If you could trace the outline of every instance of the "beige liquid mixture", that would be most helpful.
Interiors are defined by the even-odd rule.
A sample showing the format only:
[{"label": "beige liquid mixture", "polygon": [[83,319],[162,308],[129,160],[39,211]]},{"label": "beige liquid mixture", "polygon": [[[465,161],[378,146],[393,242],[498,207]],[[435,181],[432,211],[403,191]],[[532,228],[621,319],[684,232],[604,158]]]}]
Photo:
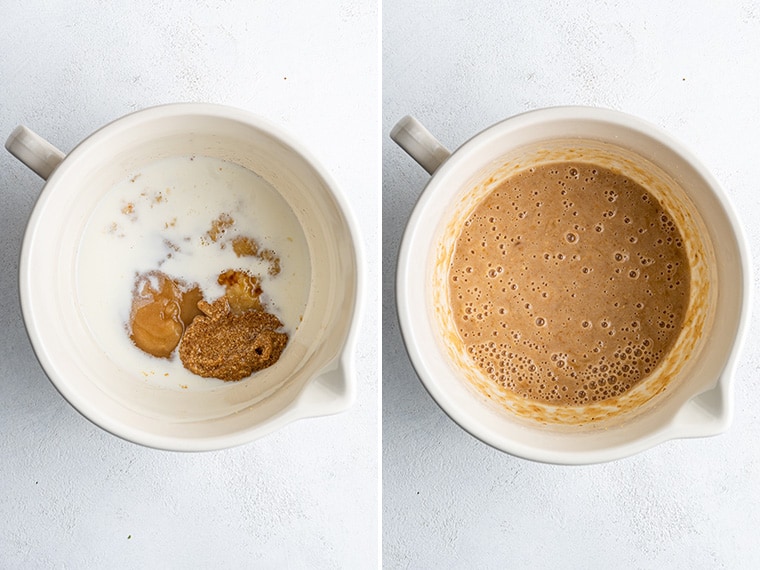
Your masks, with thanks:
[{"label": "beige liquid mixture", "polygon": [[450,303],[458,333],[470,357],[491,381],[526,399],[562,406],[579,406],[622,395],[649,375],[676,341],[688,306],[690,287],[690,269],[680,230],[649,191],[625,176],[596,165],[576,162],[542,164],[522,171],[505,180],[479,203],[459,234],[449,271]]}]

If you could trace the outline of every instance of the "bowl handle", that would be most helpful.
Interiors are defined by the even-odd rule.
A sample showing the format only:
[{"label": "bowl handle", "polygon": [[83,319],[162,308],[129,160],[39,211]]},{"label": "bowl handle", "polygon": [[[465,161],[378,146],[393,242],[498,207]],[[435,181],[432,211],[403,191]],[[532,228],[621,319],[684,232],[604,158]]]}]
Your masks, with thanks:
[{"label": "bowl handle", "polygon": [[396,124],[391,131],[390,137],[431,175],[435,172],[440,165],[450,156],[451,152],[444,147],[418,120],[411,116],[407,115]]},{"label": "bowl handle", "polygon": [[42,178],[46,180],[65,157],[64,153],[22,124],[14,129],[5,144],[5,148],[13,155]]}]

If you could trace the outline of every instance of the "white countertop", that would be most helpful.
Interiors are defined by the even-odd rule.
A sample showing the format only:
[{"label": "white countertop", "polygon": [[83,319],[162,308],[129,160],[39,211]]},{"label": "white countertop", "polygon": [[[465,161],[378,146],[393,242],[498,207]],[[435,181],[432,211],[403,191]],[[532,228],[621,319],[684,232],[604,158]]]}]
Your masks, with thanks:
[{"label": "white countertop", "polygon": [[355,358],[358,377],[358,401],[349,411],[332,417],[299,421],[254,443],[225,451],[194,454],[170,453],[143,448],[111,436],[84,419],[56,392],[37,362],[25,332],[18,302],[18,259],[24,228],[43,182],[5,151],[0,152],[0,380],[0,568],[371,568],[377,565],[379,524],[378,486],[379,250],[380,163],[379,100],[380,75],[378,7],[374,1],[308,3],[295,0],[253,2],[101,3],[72,0],[41,3],[3,2],[0,24],[0,137],[3,141],[17,124],[25,124],[66,152],[98,127],[129,112],[159,103],[190,101],[223,103],[251,111],[277,124],[303,143],[343,189],[361,228],[367,272],[365,306]]},{"label": "white countertop", "polygon": [[407,113],[415,116],[451,150],[484,128],[513,114],[546,106],[578,104],[608,107],[637,115],[665,129],[692,149],[723,185],[743,223],[756,267],[760,267],[760,196],[756,174],[760,125],[760,9],[751,1],[669,3],[663,2],[485,1],[477,2],[384,0],[383,5],[383,557],[385,568],[760,568],[760,377],[760,319],[755,311],[735,381],[735,419],[729,432],[715,438],[673,441],[628,459],[598,466],[566,467],[538,464],[500,453],[471,437],[449,420],[423,389],[404,351],[395,314],[394,280],[396,256],[404,226],[428,175],[387,137],[394,123]]}]

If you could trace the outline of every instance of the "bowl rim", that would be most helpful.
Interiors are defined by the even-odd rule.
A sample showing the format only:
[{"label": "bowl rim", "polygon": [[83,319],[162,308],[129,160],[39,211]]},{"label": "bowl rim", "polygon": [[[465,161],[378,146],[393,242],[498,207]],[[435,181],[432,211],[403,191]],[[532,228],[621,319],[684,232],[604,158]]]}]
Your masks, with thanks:
[{"label": "bowl rim", "polygon": [[[122,439],[151,448],[173,451],[210,451],[242,445],[278,429],[295,420],[337,413],[351,407],[356,397],[356,378],[353,355],[355,351],[364,302],[365,259],[359,225],[344,193],[333,178],[308,150],[292,135],[271,121],[245,110],[221,104],[181,102],[157,105],[134,111],[107,123],[87,136],[69,152],[43,185],[27,223],[19,256],[18,286],[21,309],[26,331],[36,357],[54,387],[81,415],[102,429]],[[156,434],[113,419],[90,404],[87,398],[72,389],[57,363],[50,358],[46,350],[47,343],[33,314],[34,302],[30,290],[34,243],[45,205],[58,187],[58,181],[91,151],[120,130],[129,129],[157,120],[189,115],[235,121],[260,130],[289,147],[304,160],[324,182],[344,220],[352,242],[353,264],[355,269],[353,295],[346,332],[342,347],[335,358],[305,382],[301,390],[287,405],[264,421],[225,434],[206,437],[180,437]],[[336,369],[343,373],[342,383],[332,402],[308,401],[305,392],[320,376]]]}]

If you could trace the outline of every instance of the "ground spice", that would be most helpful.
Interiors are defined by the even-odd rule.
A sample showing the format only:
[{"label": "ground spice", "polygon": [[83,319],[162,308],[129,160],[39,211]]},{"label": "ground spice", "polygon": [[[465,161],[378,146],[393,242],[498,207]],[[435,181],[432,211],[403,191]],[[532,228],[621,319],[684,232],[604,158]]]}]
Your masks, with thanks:
[{"label": "ground spice", "polygon": [[275,332],[283,325],[276,316],[261,310],[250,310],[240,313],[232,313],[228,299],[223,296],[210,304],[204,301],[199,302],[198,306],[203,314],[195,318],[185,331],[179,349],[179,355],[184,367],[203,377],[212,377],[227,381],[239,380],[273,364],[278,360],[288,340],[288,334]]}]

